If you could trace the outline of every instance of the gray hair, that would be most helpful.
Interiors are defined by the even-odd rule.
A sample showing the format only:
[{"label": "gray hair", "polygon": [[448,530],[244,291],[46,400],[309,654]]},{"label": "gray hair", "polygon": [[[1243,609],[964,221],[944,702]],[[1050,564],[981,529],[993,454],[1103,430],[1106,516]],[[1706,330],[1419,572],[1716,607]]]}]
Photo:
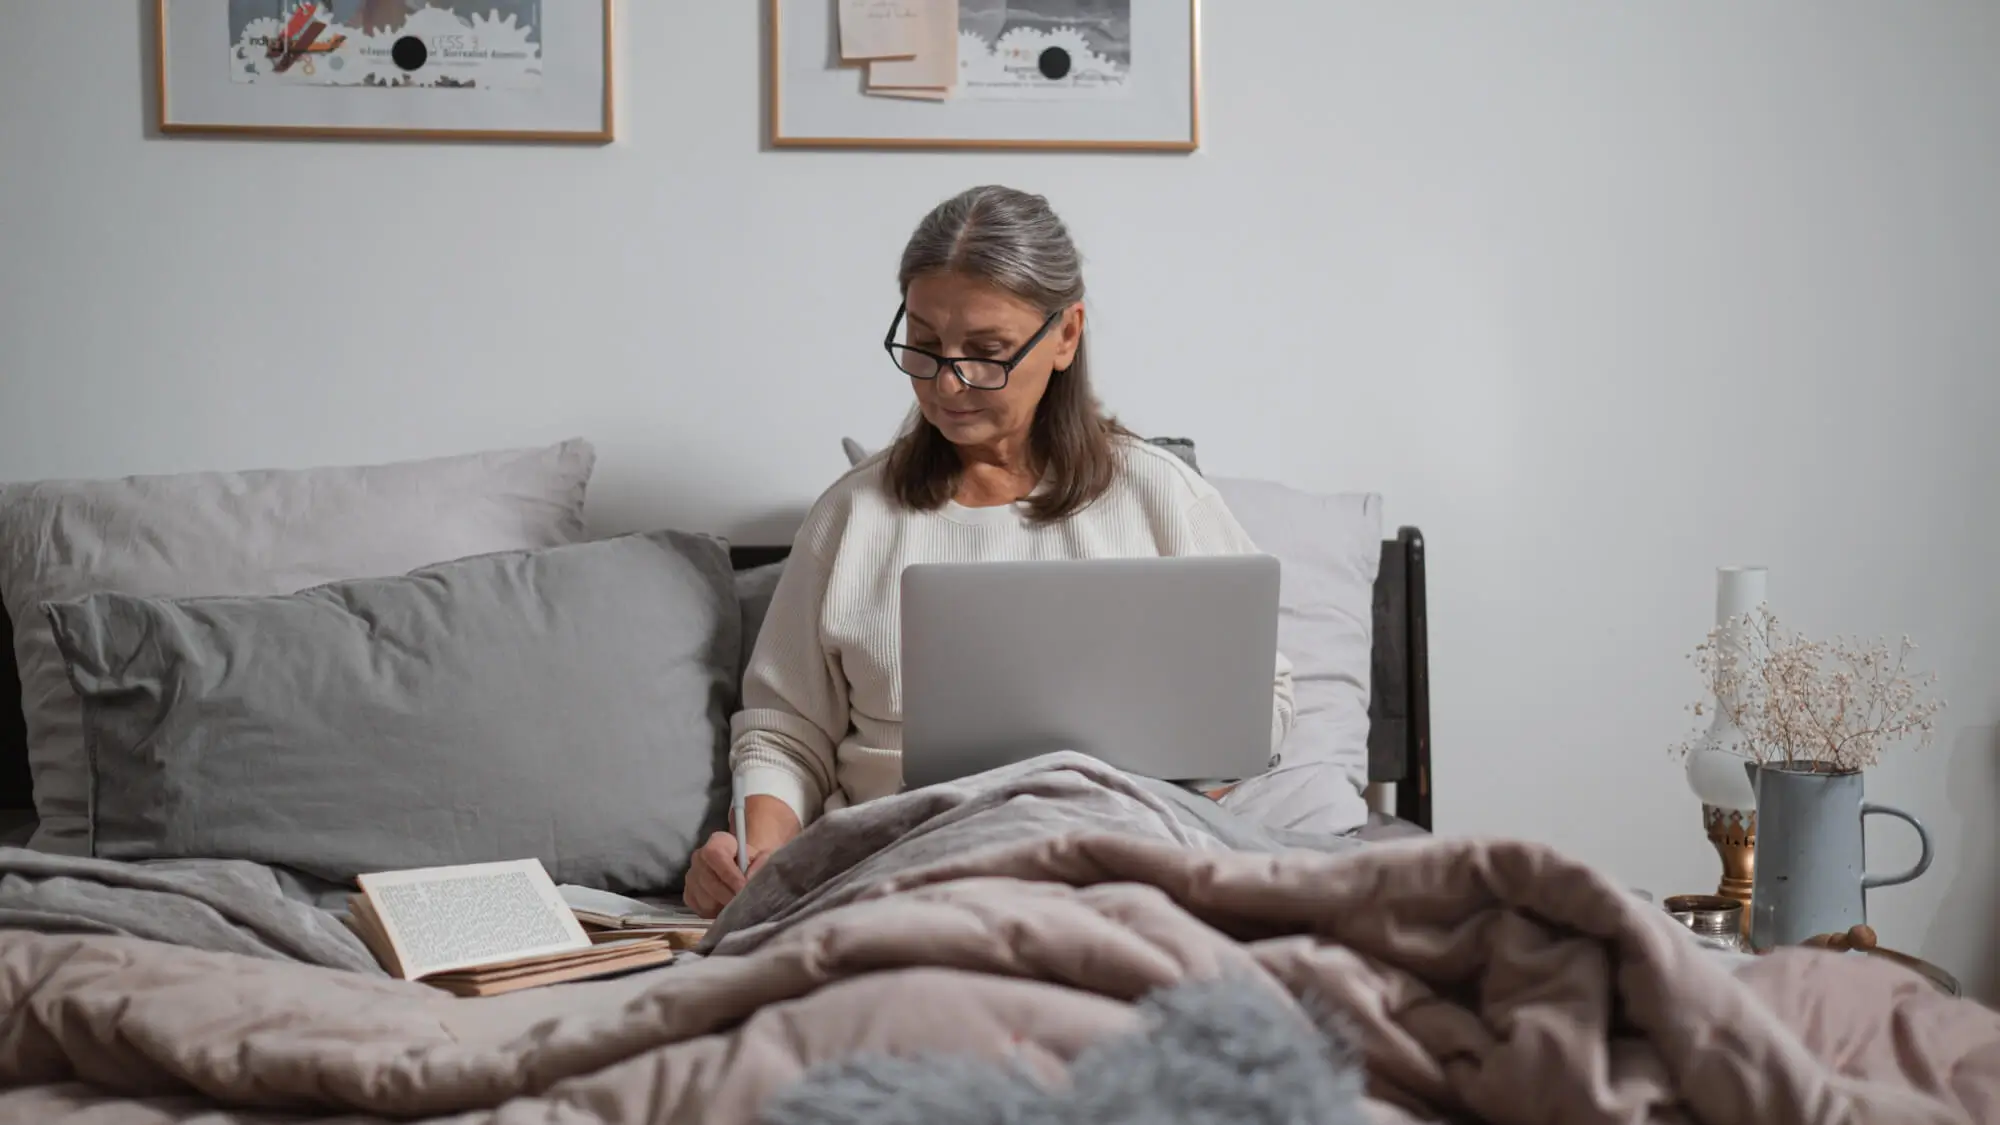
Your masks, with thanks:
[{"label": "gray hair", "polygon": [[[954,273],[983,281],[1049,314],[1084,300],[1081,259],[1067,229],[1043,197],[1004,187],[986,186],[968,190],[938,205],[921,221],[905,248],[898,276],[904,295],[915,278],[932,273]],[[1066,519],[1106,494],[1121,468],[1117,443],[1133,434],[1102,410],[1090,383],[1087,340],[1080,338],[1070,366],[1054,373],[1037,407],[1030,435],[1032,450],[1045,465],[1053,483],[1029,498],[1030,520],[1041,525]],[[892,492],[907,509],[934,511],[953,495],[962,464],[949,442],[914,409],[907,427],[890,452],[885,472]]]},{"label": "gray hair", "polygon": [[900,287],[906,294],[913,279],[926,274],[954,273],[982,280],[1050,314],[1085,298],[1081,257],[1068,231],[1044,197],[1001,186],[983,186],[967,190],[937,206],[923,219],[906,245],[899,272]]}]

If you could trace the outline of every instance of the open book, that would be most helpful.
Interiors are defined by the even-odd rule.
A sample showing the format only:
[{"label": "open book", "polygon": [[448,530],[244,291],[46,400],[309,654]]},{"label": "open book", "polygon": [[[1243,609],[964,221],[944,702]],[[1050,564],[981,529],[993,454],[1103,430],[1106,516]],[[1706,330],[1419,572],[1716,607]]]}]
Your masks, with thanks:
[{"label": "open book", "polygon": [[539,860],[532,859],[375,873],[359,876],[360,893],[349,897],[348,923],[392,976],[422,982],[461,996],[492,995],[546,984],[611,975],[672,962],[678,951],[698,943],[704,927],[694,925],[586,926],[553,883]]},{"label": "open book", "polygon": [[606,891],[562,883],[556,890],[581,922],[588,926],[630,932],[664,930],[705,932],[712,923],[684,906],[664,903],[651,903]]}]

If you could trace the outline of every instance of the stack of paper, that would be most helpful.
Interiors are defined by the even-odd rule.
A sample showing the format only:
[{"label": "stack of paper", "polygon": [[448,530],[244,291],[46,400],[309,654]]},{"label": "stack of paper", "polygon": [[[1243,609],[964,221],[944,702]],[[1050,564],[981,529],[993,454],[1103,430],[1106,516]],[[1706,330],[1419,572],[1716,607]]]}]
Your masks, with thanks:
[{"label": "stack of paper", "polygon": [[691,944],[705,934],[712,923],[681,904],[662,902],[648,902],[606,891],[562,883],[556,890],[584,927],[607,931],[610,938],[628,937],[643,933],[678,933],[692,938]]},{"label": "stack of paper", "polygon": [[839,0],[841,58],[866,64],[865,92],[880,96],[941,100],[950,97],[958,82],[958,0]]}]

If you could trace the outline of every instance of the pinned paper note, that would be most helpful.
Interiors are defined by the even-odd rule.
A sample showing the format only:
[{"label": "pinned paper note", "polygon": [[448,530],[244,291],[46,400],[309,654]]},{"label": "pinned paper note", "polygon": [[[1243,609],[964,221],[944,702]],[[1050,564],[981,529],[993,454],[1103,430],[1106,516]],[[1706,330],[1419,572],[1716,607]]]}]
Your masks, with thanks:
[{"label": "pinned paper note", "polygon": [[959,65],[958,56],[958,0],[904,0],[910,5],[922,8],[924,13],[920,20],[921,40],[913,57],[905,59],[875,58],[868,63],[868,86],[872,92],[881,88],[920,89],[947,92],[957,85]]},{"label": "pinned paper note", "polygon": [[916,56],[930,34],[927,25],[932,5],[926,0],[839,0],[839,15],[842,58],[850,60],[894,58],[905,59]]}]

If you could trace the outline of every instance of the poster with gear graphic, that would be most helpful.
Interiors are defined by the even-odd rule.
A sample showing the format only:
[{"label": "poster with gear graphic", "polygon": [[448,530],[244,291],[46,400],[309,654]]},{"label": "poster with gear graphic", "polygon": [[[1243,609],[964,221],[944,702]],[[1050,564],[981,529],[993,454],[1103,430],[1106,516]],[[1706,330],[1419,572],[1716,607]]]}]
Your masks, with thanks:
[{"label": "poster with gear graphic", "polygon": [[1093,100],[1124,97],[1130,90],[1132,61],[1132,0],[959,0],[960,56],[959,97],[976,100]]},{"label": "poster with gear graphic", "polygon": [[481,90],[533,90],[542,86],[542,0],[228,0],[230,63],[235,83],[305,86]]}]

